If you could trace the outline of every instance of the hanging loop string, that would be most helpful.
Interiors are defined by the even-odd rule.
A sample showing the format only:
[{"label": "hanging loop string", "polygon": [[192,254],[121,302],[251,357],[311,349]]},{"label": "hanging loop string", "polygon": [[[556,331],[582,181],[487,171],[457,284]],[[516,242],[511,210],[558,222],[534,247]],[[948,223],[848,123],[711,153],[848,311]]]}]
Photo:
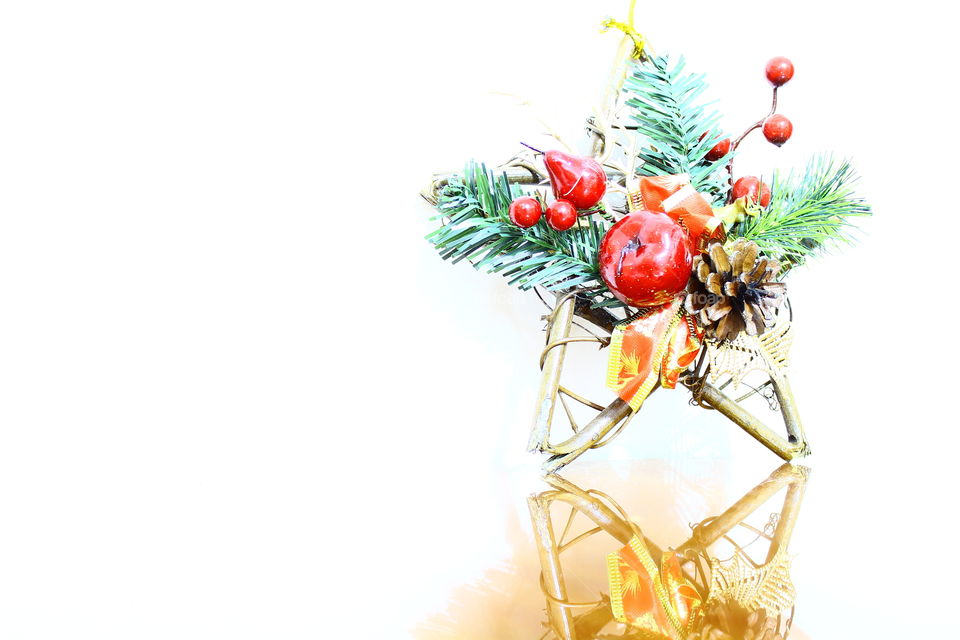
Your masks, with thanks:
[{"label": "hanging loop string", "polygon": [[618,21],[611,18],[606,20],[602,24],[602,31],[605,32],[612,28],[619,30],[632,39],[634,44],[634,50],[631,57],[638,60],[642,59],[646,45],[646,39],[630,24]]}]

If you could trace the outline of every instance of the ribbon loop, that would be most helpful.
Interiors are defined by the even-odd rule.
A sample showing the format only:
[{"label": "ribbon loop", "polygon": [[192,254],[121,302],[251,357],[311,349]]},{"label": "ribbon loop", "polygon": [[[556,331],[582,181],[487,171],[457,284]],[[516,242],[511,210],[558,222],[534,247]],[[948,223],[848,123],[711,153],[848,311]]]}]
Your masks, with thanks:
[{"label": "ribbon loop", "polygon": [[666,213],[685,229],[699,251],[705,252],[709,244],[715,241],[724,241],[726,237],[724,227],[720,218],[716,216],[708,201],[692,187],[688,173],[671,175],[641,177],[630,191],[627,200],[631,212],[643,209]]},{"label": "ribbon loop", "polygon": [[629,404],[634,411],[638,410],[657,382],[666,388],[675,388],[680,375],[696,358],[702,346],[703,330],[692,317],[685,313],[679,297],[663,306],[642,310],[635,319],[616,328],[611,339],[606,385],[616,392],[620,398]]}]

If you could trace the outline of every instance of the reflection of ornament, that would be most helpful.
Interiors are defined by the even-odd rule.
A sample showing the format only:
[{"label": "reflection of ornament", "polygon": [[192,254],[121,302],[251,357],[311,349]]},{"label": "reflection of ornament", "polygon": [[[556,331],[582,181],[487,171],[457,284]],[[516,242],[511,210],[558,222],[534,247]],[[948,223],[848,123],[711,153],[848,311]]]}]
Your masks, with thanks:
[{"label": "reflection of ornament", "polygon": [[528,228],[534,226],[540,219],[542,212],[541,203],[534,198],[527,196],[523,196],[517,198],[511,202],[509,209],[509,215],[511,222],[522,228]]},{"label": "reflection of ornament", "polygon": [[684,304],[687,312],[697,317],[710,336],[723,340],[732,340],[742,332],[752,336],[764,333],[773,322],[776,309],[783,303],[786,286],[774,280],[779,270],[779,264],[760,255],[757,244],[738,238],[726,251],[720,243],[711,244],[709,254],[694,258],[694,275]]},{"label": "reflection of ornament", "polygon": [[662,554],[657,563],[641,536],[634,536],[620,552],[607,555],[607,566],[612,612],[616,619],[657,637],[681,637],[703,603],[697,587],[683,573],[680,560],[675,553],[669,552]]},{"label": "reflection of ornament", "polygon": [[[785,463],[721,514],[704,520],[693,528],[690,538],[672,550],[660,546],[608,494],[581,488],[553,473],[543,479],[551,488],[527,499],[542,573],[540,583],[546,599],[549,626],[556,638],[586,640],[617,637],[668,640],[779,640],[787,635],[792,624],[795,593],[790,577],[789,544],[800,510],[808,473],[805,468]],[[594,534],[609,535],[621,548],[605,557],[610,595],[588,603],[571,600],[567,582],[583,584],[581,573],[565,561],[565,552]],[[782,505],[761,531],[748,523],[777,494],[784,494]],[[630,627],[623,636],[608,635],[614,620]],[[715,554],[733,548],[731,560],[716,561]],[[750,541],[737,542],[738,532],[749,533]],[[571,506],[569,514],[558,505]]]},{"label": "reflection of ornament", "polygon": [[549,174],[555,196],[560,199],[565,199],[579,209],[588,209],[598,204],[606,191],[606,175],[600,164],[594,158],[577,156],[554,150],[544,153],[544,161]]},{"label": "reflection of ornament", "polygon": [[715,559],[711,559],[711,599],[733,600],[749,610],[764,609],[772,615],[777,615],[790,609],[794,604],[796,593],[790,575],[791,560],[783,547],[771,559],[759,566],[741,554],[736,554],[729,560],[721,562]]},{"label": "reflection of ornament", "polygon": [[735,600],[724,600],[711,603],[703,615],[701,626],[687,635],[686,640],[783,640],[784,636],[777,631],[778,620],[763,609],[751,610],[743,606]]},{"label": "reflection of ornament", "polygon": [[559,199],[551,203],[547,208],[545,217],[548,225],[552,228],[558,231],[563,231],[572,228],[577,220],[577,211],[573,204],[565,200]]},{"label": "reflection of ornament", "polygon": [[767,140],[778,147],[783,145],[791,137],[793,128],[790,120],[781,114],[774,114],[765,120],[763,126],[763,133]]},{"label": "reflection of ornament", "polygon": [[685,231],[666,214],[647,211],[638,211],[627,216],[610,228],[601,243],[598,257],[601,275],[605,283],[618,299],[633,306],[646,307],[662,305],[670,300],[685,287],[690,275],[694,249]]}]

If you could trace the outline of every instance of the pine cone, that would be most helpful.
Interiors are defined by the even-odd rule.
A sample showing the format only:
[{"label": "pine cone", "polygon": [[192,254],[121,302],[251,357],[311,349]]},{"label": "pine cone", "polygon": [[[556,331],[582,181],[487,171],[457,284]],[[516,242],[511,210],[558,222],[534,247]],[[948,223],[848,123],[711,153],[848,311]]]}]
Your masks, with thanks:
[{"label": "pine cone", "polygon": [[735,601],[731,600],[721,600],[711,604],[700,620],[696,628],[687,636],[687,640],[784,640],[782,635],[777,631],[777,620],[767,615],[766,610],[760,609],[751,612]]},{"label": "pine cone", "polygon": [[774,280],[779,270],[779,263],[760,255],[757,243],[738,238],[730,246],[728,253],[720,242],[710,245],[707,254],[695,256],[693,264],[694,275],[691,279],[685,303],[686,311],[697,318],[705,328],[708,336],[733,341],[743,330],[749,335],[760,335],[774,323],[776,309],[785,301],[786,285]]}]

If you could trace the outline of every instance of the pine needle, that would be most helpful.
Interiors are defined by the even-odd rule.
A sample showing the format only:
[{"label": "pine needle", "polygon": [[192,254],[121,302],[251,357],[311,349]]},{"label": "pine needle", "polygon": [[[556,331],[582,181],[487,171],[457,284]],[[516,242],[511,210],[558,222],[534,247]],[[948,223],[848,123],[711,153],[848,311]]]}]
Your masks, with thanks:
[{"label": "pine needle", "polygon": [[647,143],[640,149],[638,156],[642,163],[638,170],[639,175],[664,175],[688,173],[693,187],[716,202],[722,202],[729,188],[725,167],[730,158],[730,154],[714,162],[706,161],[705,156],[723,136],[718,127],[719,113],[705,109],[709,105],[696,103],[708,86],[702,74],[685,74],[683,57],[671,68],[667,57],[660,56],[634,64],[625,82],[624,91],[629,95],[626,104],[633,109],[632,117],[638,134],[645,137]]}]

